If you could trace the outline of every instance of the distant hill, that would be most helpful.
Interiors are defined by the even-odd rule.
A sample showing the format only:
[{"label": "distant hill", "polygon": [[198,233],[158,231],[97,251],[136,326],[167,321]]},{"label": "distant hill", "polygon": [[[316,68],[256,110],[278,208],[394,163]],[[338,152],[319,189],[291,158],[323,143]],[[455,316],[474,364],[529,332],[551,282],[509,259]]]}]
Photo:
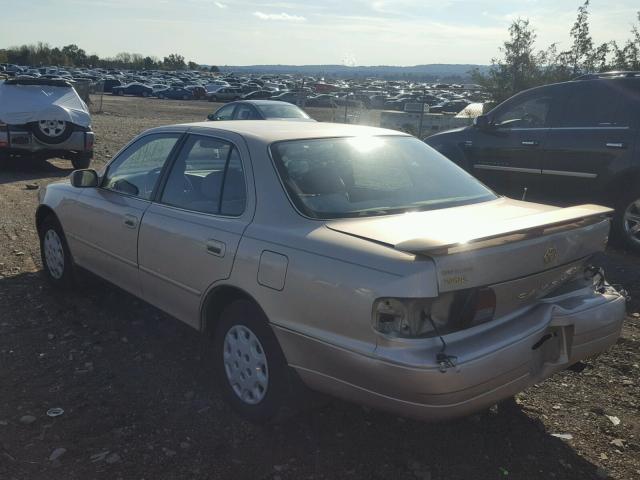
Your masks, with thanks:
[{"label": "distant hill", "polygon": [[356,66],[334,65],[259,65],[237,66],[219,66],[221,71],[227,73],[231,72],[243,74],[251,73],[266,74],[289,74],[322,77],[342,78],[375,77],[390,79],[417,79],[435,81],[468,81],[470,77],[470,72],[476,68],[485,73],[489,67],[485,65],[463,64],[429,64],[427,65],[405,66]]}]

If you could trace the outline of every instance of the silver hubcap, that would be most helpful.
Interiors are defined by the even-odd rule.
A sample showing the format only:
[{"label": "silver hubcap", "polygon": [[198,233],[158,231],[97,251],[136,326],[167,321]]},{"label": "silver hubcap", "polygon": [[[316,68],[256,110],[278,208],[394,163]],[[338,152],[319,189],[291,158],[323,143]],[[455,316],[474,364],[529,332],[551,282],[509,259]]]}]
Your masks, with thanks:
[{"label": "silver hubcap", "polygon": [[267,360],[263,348],[258,338],[250,329],[243,325],[235,325],[229,329],[224,340],[224,352],[223,356],[226,376],[234,392],[243,402],[253,405],[257,404],[265,397],[269,382]]},{"label": "silver hubcap", "polygon": [[49,137],[57,137],[61,135],[64,131],[66,127],[66,122],[61,120],[42,120],[38,122],[40,132]]},{"label": "silver hubcap", "polygon": [[64,271],[64,253],[61,241],[57,233],[53,230],[48,230],[45,235],[43,243],[44,252],[46,265],[52,277],[59,280],[63,275]]},{"label": "silver hubcap", "polygon": [[636,243],[640,244],[640,198],[627,206],[624,214],[623,225],[626,233],[629,238]]}]

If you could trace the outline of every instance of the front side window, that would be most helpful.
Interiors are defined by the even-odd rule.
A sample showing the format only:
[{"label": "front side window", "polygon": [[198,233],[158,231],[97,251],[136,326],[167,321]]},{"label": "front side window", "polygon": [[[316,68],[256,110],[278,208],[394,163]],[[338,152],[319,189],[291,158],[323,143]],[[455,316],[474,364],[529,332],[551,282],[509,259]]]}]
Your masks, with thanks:
[{"label": "front side window", "polygon": [[237,149],[227,142],[209,137],[192,135],[185,143],[169,174],[166,184],[161,197],[161,203],[185,209],[203,213],[239,216],[244,212],[246,192],[243,168]]},{"label": "front side window", "polygon": [[235,118],[238,120],[254,120],[259,119],[253,107],[249,105],[245,104],[239,104],[235,113]]},{"label": "front side window", "polygon": [[301,118],[306,119],[310,118],[305,112],[296,106],[291,104],[283,103],[282,105],[270,104],[265,104],[258,107],[262,113],[266,118]]},{"label": "front side window", "polygon": [[279,142],[271,146],[272,157],[281,179],[290,197],[300,212],[312,218],[324,219],[369,216],[427,210],[470,204],[495,199],[496,195],[463,170],[416,138],[400,136],[366,136],[317,139]]},{"label": "front side window", "polygon": [[220,108],[214,115],[214,120],[231,120],[233,117],[234,110],[236,106],[234,105],[230,105]]},{"label": "front side window", "polygon": [[545,94],[537,94],[532,96],[528,96],[522,99],[516,100],[494,116],[493,121],[494,126],[505,129],[518,128],[543,128],[548,126],[549,115],[552,104],[552,99],[551,95]]},{"label": "front side window", "polygon": [[149,200],[156,185],[163,167],[181,135],[177,134],[154,134],[145,136],[131,145],[114,160],[109,166],[102,185],[104,188]]}]

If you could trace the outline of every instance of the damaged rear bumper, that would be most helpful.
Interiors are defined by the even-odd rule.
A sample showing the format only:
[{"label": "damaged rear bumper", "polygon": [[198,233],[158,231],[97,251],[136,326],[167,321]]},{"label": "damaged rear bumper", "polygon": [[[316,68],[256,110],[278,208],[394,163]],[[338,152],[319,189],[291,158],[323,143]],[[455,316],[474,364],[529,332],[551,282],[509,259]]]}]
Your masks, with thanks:
[{"label": "damaged rear bumper", "polygon": [[314,389],[352,401],[406,416],[427,420],[441,420],[470,414],[488,407],[581,360],[600,353],[617,341],[625,315],[625,298],[610,287],[602,294],[588,291],[562,298],[544,300],[526,312],[446,336],[446,354],[456,359],[455,364],[444,368],[435,360],[443,345],[438,338],[391,342],[378,346],[371,356],[357,353],[275,326],[274,330],[289,362],[307,385]]}]

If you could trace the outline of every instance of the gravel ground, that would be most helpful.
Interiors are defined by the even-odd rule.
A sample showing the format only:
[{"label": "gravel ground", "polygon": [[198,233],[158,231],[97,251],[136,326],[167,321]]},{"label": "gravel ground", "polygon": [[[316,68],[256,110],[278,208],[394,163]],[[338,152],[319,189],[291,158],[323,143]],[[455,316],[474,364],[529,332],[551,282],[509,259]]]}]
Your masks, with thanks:
[{"label": "gravel ground", "polygon": [[[338,401],[331,401],[271,427],[257,427],[240,420],[223,404],[212,382],[199,334],[113,286],[87,275],[75,292],[63,294],[50,288],[43,279],[33,218],[38,191],[25,188],[28,183],[43,186],[70,174],[69,162],[55,160],[47,163],[5,162],[0,168],[0,480],[145,479],[389,479],[595,479],[599,478],[640,479],[640,314],[640,302],[633,298],[621,340],[605,354],[581,364],[523,392],[511,404],[464,419],[440,424],[419,423]],[[104,97],[103,113],[93,115],[97,141],[95,166],[100,166],[136,134],[151,126],[200,120],[217,106],[205,103]],[[635,297],[640,296],[640,256],[610,249],[603,260],[611,283],[621,284]],[[57,417],[47,417],[47,410],[60,406],[65,412]],[[324,120],[333,114],[319,109],[310,113]]]}]

